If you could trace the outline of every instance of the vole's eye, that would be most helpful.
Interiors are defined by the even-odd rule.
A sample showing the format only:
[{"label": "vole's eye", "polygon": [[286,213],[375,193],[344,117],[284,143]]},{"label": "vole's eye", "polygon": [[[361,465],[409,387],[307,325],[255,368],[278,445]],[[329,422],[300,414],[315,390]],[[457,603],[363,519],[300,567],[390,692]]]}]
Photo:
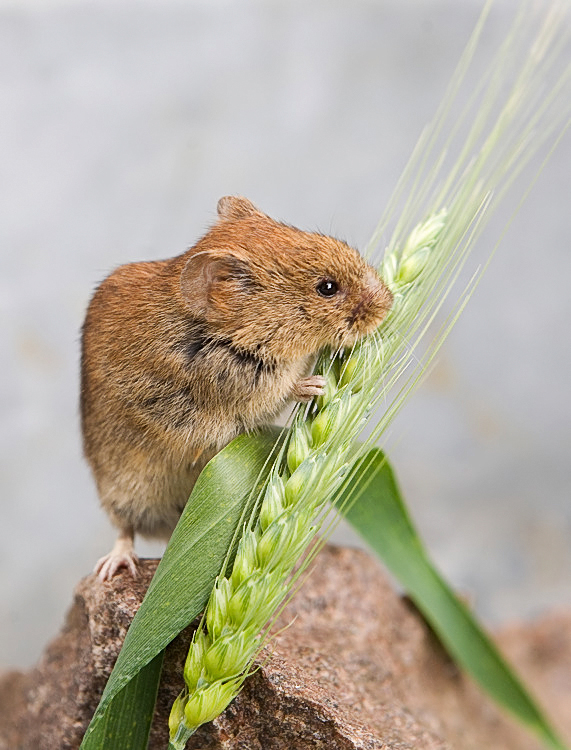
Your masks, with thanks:
[{"label": "vole's eye", "polygon": [[327,298],[332,297],[338,293],[339,287],[337,283],[332,279],[323,279],[316,287],[316,290],[319,295]]}]

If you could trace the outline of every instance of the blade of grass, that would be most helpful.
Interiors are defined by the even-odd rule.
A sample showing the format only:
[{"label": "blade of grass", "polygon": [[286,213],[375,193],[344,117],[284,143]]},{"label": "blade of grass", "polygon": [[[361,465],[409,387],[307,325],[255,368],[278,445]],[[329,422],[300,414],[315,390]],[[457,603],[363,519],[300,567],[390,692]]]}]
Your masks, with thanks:
[{"label": "blade of grass", "polygon": [[408,514],[393,472],[383,453],[374,448],[363,459],[353,485],[342,493],[336,503],[351,524],[402,585],[455,661],[465,669],[493,699],[532,731],[552,750],[567,750],[540,709],[466,606],[459,600],[431,562]]},{"label": "blade of grass", "polygon": [[112,702],[113,710],[107,711],[101,721],[97,723],[89,737],[89,748],[95,747],[107,750],[147,750],[151,726],[164,656],[164,649],[143,668],[117,694]]},{"label": "blade of grass", "polygon": [[[119,733],[120,729],[128,734],[129,726],[122,722],[121,714],[132,702],[128,696],[147,694],[152,690],[152,680],[158,677],[154,670],[159,663],[158,657],[171,640],[203,611],[213,586],[250,506],[251,501],[257,494],[263,481],[265,462],[275,447],[278,431],[272,430],[256,435],[241,435],[209,462],[199,478],[141,605],[131,625],[112,673],[108,681],[98,707],[81,744],[81,750],[125,750],[130,747]],[[138,688],[131,683],[151,661],[155,666],[147,671]],[[141,720],[146,716],[143,705]],[[130,691],[123,692],[126,685]]]}]

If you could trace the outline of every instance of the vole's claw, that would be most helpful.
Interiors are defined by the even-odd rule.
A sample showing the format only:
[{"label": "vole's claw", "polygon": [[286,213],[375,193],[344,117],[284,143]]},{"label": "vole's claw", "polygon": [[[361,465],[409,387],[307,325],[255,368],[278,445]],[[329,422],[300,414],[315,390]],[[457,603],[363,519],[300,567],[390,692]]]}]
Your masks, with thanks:
[{"label": "vole's claw", "polygon": [[98,575],[99,580],[103,582],[109,580],[122,568],[126,568],[134,579],[137,577],[137,570],[136,565],[138,562],[138,557],[134,552],[128,553],[118,554],[113,552],[99,559],[96,564],[93,572]]},{"label": "vole's claw", "polygon": [[102,582],[109,580],[122,568],[126,568],[134,579],[137,577],[137,568],[138,558],[133,548],[133,536],[131,530],[125,530],[119,535],[111,552],[98,560],[94,568],[94,572]]},{"label": "vole's claw", "polygon": [[306,402],[317,396],[323,395],[326,383],[326,379],[319,375],[313,375],[300,379],[294,386],[292,390],[292,397],[297,401]]}]

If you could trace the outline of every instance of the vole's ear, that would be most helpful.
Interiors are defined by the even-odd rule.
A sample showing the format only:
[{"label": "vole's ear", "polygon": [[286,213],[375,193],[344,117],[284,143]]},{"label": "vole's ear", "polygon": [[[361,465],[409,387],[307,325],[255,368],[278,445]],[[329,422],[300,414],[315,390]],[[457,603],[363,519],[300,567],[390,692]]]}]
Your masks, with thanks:
[{"label": "vole's ear", "polygon": [[[232,281],[235,290],[249,291],[253,282],[250,265],[244,260],[230,253],[223,253],[208,251],[203,251],[191,256],[182,270],[180,280],[181,291],[186,307],[193,315],[204,316],[211,305],[216,305],[217,292],[222,291],[225,284]],[[230,290],[226,289],[226,297]]]},{"label": "vole's ear", "polygon": [[234,220],[260,213],[251,201],[241,196],[224,196],[218,201],[217,208],[218,217],[222,220]]}]

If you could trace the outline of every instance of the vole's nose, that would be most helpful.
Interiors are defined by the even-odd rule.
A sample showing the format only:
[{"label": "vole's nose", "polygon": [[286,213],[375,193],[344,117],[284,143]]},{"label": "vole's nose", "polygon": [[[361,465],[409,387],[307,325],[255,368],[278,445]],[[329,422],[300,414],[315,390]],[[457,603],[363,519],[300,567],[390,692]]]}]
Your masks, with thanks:
[{"label": "vole's nose", "polygon": [[362,335],[370,333],[376,329],[386,316],[393,302],[392,294],[386,285],[372,268],[364,280],[362,291],[357,302],[346,319],[348,328],[358,335]]},{"label": "vole's nose", "polygon": [[353,312],[354,318],[354,322],[361,321],[361,332],[368,333],[375,329],[385,318],[392,305],[393,299],[392,294],[386,285],[372,268],[369,274],[368,274],[361,298],[357,304]]},{"label": "vole's nose", "polygon": [[385,283],[376,272],[372,272],[369,277],[369,283],[370,283],[373,296],[373,301],[376,307],[378,307],[383,319],[389,311],[393,303],[393,295]]}]

